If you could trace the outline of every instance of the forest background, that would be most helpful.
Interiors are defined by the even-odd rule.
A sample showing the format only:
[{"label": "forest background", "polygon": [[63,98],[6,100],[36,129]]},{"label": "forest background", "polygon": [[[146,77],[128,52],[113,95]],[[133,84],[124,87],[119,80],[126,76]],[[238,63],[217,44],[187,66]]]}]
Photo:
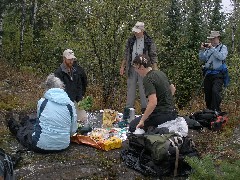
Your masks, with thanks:
[{"label": "forest background", "polygon": [[[95,100],[95,109],[111,108],[119,110],[123,110],[126,97],[126,79],[119,75],[120,64],[124,56],[124,50],[127,38],[132,34],[131,29],[137,21],[141,21],[145,22],[146,30],[154,40],[157,46],[158,54],[158,67],[165,72],[177,88],[176,95],[176,104],[179,109],[186,107],[191,99],[196,97],[196,93],[200,88],[202,81],[201,64],[198,59],[198,53],[201,42],[207,42],[206,38],[209,34],[211,30],[219,30],[222,36],[221,40],[228,48],[229,54],[226,60],[231,78],[231,83],[229,87],[226,91],[227,100],[234,100],[239,99],[239,63],[240,39],[239,2],[233,1],[233,11],[227,14],[222,11],[221,0],[173,0],[169,1],[163,0],[142,1],[130,0],[106,0],[102,1],[94,0],[77,0],[73,1],[59,0],[1,0],[0,11],[0,50],[2,59],[7,61],[7,63],[13,66],[46,75],[56,69],[62,61],[62,51],[67,48],[73,49],[79,63],[86,71],[89,81],[89,85],[87,93],[93,96]],[[135,105],[138,106],[138,100]]]}]

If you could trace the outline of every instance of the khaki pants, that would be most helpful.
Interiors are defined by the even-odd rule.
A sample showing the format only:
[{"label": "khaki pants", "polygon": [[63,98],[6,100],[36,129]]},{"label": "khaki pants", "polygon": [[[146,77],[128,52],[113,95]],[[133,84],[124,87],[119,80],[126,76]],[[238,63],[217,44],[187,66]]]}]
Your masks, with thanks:
[{"label": "khaki pants", "polygon": [[77,117],[77,121],[81,122],[85,122],[87,120],[88,116],[85,110],[79,109],[79,108],[76,102],[74,102],[76,110]]}]

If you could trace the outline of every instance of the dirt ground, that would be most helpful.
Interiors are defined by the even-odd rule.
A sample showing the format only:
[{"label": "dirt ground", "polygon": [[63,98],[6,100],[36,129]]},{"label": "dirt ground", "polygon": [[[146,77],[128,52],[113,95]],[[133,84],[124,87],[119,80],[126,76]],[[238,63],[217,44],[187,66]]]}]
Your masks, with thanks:
[{"label": "dirt ground", "polygon": [[[48,179],[58,180],[63,179],[146,179],[142,175],[132,170],[127,168],[120,158],[120,149],[108,151],[102,151],[88,146],[72,143],[66,151],[58,153],[48,154],[40,154],[29,151],[22,152],[22,159],[18,165],[15,171],[17,179],[30,179],[28,180],[37,179],[41,180]],[[1,113],[0,117],[1,127],[0,129],[2,133],[4,131],[2,139],[2,145],[7,149],[9,153],[13,153],[17,150],[25,150],[15,139],[8,131],[5,125],[4,118],[4,113]]]},{"label": "dirt ground", "polygon": [[[6,127],[4,117],[5,113],[1,112],[0,115],[0,125],[1,123],[0,131],[2,135],[1,138],[1,147],[3,146],[7,152],[13,154],[18,150],[25,150],[22,155],[22,159],[15,170],[16,175],[17,179],[30,180],[34,179],[45,180],[50,180],[94,179],[119,179],[117,180],[126,179],[130,180],[143,179],[157,179],[159,178],[146,177],[135,171],[126,167],[126,165],[122,161],[120,157],[120,153],[121,149],[125,147],[126,142],[124,142],[122,148],[108,151],[102,151],[88,146],[72,143],[68,149],[64,151],[59,153],[47,154],[40,154],[29,151],[26,151],[16,140],[10,133]],[[234,134],[231,140],[232,141],[225,145],[240,145],[240,127],[235,129]],[[193,139],[197,137],[199,133],[190,129],[190,135]],[[164,177],[163,180],[172,179],[174,177]],[[182,177],[181,177],[180,177],[174,179],[178,179],[187,179]]]},{"label": "dirt ground", "polygon": [[[14,155],[17,150],[22,150],[21,157],[23,157],[15,169],[15,173],[18,180],[30,180],[34,179],[45,180],[62,180],[85,179],[114,179],[122,180],[155,179],[160,179],[153,177],[147,177],[134,170],[128,168],[121,159],[120,155],[120,151],[126,146],[127,142],[123,142],[122,148],[108,151],[99,150],[89,146],[71,143],[69,148],[63,152],[48,154],[41,154],[30,151],[28,151],[16,141],[15,137],[10,133],[6,126],[6,123],[4,117],[5,113],[1,112],[0,115],[0,124],[2,124],[0,130],[2,135],[0,143],[8,153]],[[173,177],[163,177],[162,179],[168,180],[169,179],[173,179]],[[174,179],[183,179],[181,176]],[[17,114],[15,114],[15,118],[18,119]],[[35,115],[29,115],[33,117]]]}]

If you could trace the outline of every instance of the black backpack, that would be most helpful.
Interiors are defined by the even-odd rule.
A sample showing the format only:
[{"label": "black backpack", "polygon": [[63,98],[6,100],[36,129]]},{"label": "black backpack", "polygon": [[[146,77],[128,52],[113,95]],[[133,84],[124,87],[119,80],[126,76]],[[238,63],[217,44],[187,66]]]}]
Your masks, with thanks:
[{"label": "black backpack", "polygon": [[191,138],[187,137],[180,137],[179,135],[172,133],[168,133],[166,134],[148,134],[138,135],[130,134],[128,137],[128,144],[125,149],[121,150],[121,157],[127,166],[140,172],[144,175],[150,176],[149,175],[157,177],[168,176],[186,176],[191,172],[191,168],[184,160],[186,156],[192,157],[193,156],[198,156],[198,153],[195,147],[194,143]]},{"label": "black backpack", "polygon": [[6,154],[4,150],[1,147],[0,150],[0,161],[3,166],[0,165],[0,168],[4,168],[0,170],[3,172],[4,172],[4,180],[14,180],[16,179],[15,176],[13,168],[14,164],[10,155]]},{"label": "black backpack", "polygon": [[221,130],[223,126],[225,126],[228,120],[228,117],[226,112],[217,113],[217,112],[212,110],[204,109],[205,110],[198,111],[194,113],[190,116],[189,117],[199,122],[203,127],[207,127],[209,129],[214,131]]}]

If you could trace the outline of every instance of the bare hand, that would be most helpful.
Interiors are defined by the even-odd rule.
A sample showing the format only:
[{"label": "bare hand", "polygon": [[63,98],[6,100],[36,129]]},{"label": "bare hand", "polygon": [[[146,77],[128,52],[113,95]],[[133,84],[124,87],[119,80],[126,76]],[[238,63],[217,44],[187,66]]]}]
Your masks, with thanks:
[{"label": "bare hand", "polygon": [[121,66],[120,71],[120,75],[123,75],[125,71],[124,67]]},{"label": "bare hand", "polygon": [[144,127],[144,121],[140,120],[140,121],[136,127],[136,128],[140,128]]},{"label": "bare hand", "polygon": [[172,95],[174,95],[176,90],[176,86],[175,88],[174,84],[170,84],[170,88]]}]

